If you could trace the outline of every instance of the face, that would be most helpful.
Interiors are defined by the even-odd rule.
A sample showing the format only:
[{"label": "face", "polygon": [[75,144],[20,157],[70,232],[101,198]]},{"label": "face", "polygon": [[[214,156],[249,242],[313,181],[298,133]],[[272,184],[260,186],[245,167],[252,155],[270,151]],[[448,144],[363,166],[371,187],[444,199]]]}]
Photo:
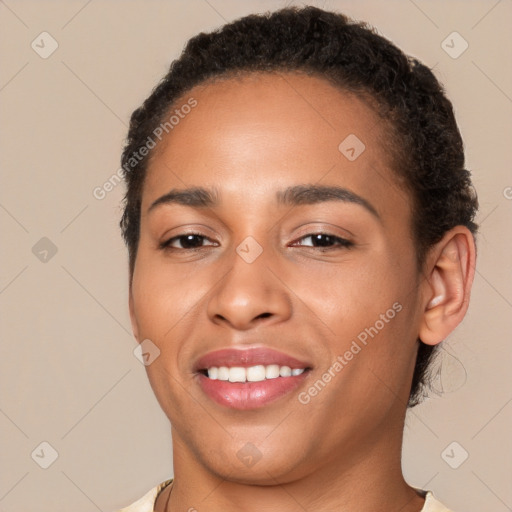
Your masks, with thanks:
[{"label": "face", "polygon": [[318,78],[293,74],[248,76],[193,88],[176,106],[195,98],[197,105],[175,125],[152,156],[143,190],[140,239],[131,288],[130,311],[137,341],[150,340],[161,353],[146,369],[158,401],[171,421],[175,454],[222,478],[252,483],[287,482],[331,465],[350,464],[364,453],[400,448],[402,425],[414,367],[419,318],[418,276],[411,232],[411,205],[408,193],[399,184],[386,149],[386,129],[366,103]]}]

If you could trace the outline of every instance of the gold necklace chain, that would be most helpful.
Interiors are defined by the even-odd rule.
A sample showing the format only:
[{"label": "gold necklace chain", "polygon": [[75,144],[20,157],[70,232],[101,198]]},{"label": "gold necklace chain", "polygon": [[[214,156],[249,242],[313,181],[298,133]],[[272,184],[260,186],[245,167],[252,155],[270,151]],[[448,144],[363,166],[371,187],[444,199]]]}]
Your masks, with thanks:
[{"label": "gold necklace chain", "polygon": [[168,497],[166,501],[164,512],[169,512],[168,505],[169,503],[172,490],[173,480],[169,485],[169,493]]}]

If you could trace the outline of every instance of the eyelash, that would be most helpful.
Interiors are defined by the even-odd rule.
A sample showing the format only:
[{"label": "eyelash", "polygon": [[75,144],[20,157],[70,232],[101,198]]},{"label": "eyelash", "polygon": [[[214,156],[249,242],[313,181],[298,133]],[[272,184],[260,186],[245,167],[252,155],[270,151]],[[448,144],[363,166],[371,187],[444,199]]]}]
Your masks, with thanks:
[{"label": "eyelash", "polygon": [[[327,252],[331,250],[335,250],[341,248],[348,249],[354,246],[354,243],[349,240],[324,232],[316,232],[307,234],[299,238],[298,240],[314,237],[319,235],[329,237],[334,240],[338,244],[335,246],[324,247],[304,246],[302,247],[310,247],[318,250],[321,252]],[[160,243],[159,245],[159,249],[167,251],[198,251],[203,249],[208,246],[195,247],[193,248],[181,248],[171,247],[171,244],[175,241],[189,236],[193,236],[208,240],[209,238],[200,233],[191,232],[178,235]]]}]

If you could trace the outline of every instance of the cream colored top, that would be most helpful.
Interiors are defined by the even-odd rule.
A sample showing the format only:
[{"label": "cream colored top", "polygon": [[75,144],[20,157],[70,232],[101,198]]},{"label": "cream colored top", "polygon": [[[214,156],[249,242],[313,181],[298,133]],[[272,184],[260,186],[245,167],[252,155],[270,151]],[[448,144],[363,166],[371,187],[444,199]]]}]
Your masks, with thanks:
[{"label": "cream colored top", "polygon": [[[119,512],[154,512],[154,507],[156,499],[159,493],[172,482],[172,478],[158,485],[145,494],[144,496],[129,506],[118,511]],[[429,491],[426,493],[424,506],[420,512],[452,512],[441,503],[436,500],[432,492]],[[418,489],[416,490],[420,491],[422,490]]]}]

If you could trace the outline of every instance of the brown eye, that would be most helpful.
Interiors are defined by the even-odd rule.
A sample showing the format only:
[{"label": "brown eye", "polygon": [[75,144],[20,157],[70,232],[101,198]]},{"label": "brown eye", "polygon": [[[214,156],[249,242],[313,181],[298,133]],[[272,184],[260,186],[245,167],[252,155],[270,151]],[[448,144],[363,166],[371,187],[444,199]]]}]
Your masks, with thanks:
[{"label": "brown eye", "polygon": [[197,249],[204,247],[203,242],[209,239],[203,235],[196,233],[186,233],[173,237],[166,241],[161,243],[159,247],[163,249],[192,250]]},{"label": "brown eye", "polygon": [[343,238],[339,237],[326,233],[313,233],[300,238],[299,240],[306,240],[310,238],[311,242],[306,244],[297,244],[303,246],[317,248],[325,248],[329,249],[339,247],[343,247],[347,248],[353,246],[353,242]]}]

